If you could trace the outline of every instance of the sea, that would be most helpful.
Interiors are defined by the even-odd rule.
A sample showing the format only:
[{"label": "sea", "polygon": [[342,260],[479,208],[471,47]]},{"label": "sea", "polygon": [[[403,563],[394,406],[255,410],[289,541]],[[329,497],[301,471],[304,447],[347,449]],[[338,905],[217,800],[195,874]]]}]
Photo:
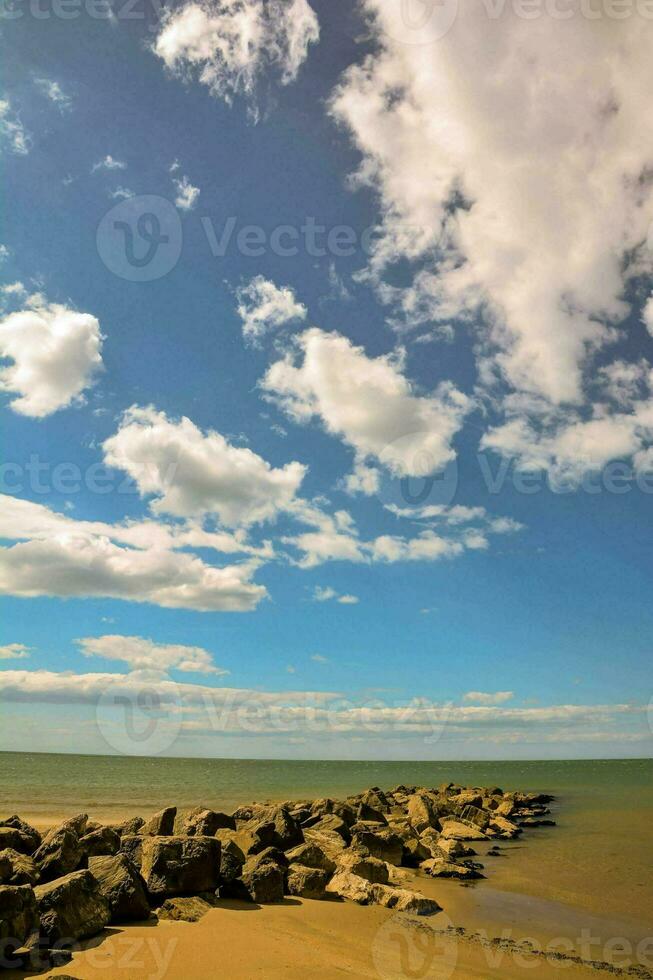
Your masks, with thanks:
[{"label": "sea", "polygon": [[618,760],[413,762],[167,758],[0,752],[0,819],[15,812],[42,827],[85,810],[92,818],[109,821],[132,815],[147,816],[165,806],[176,805],[179,809],[200,805],[227,811],[247,802],[297,800],[331,796],[338,799],[376,785],[387,790],[399,784],[434,787],[450,781],[468,786],[498,786],[503,789],[551,793],[556,798],[553,808],[557,826],[533,831],[516,846],[515,859],[503,865],[497,883],[509,891],[563,903],[588,912],[632,919],[653,925],[653,759]]}]

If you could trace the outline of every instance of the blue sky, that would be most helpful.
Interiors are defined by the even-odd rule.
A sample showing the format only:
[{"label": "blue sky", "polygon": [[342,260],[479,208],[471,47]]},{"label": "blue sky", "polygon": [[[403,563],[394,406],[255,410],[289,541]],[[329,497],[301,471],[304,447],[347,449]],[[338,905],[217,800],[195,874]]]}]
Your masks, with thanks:
[{"label": "blue sky", "polygon": [[[66,20],[57,7],[23,5],[2,26],[4,75],[0,119],[4,188],[0,351],[4,356],[0,680],[5,748],[257,756],[438,758],[650,755],[650,510],[653,491],[651,161],[642,106],[649,86],[643,28],[633,17],[600,31],[586,19],[525,21],[510,11],[488,24],[482,4],[444,24],[406,25],[388,0],[351,4],[235,0],[232,4],[186,2],[164,11],[149,3],[94,18],[81,1]],[[126,698],[153,738],[129,739],[121,706]],[[230,712],[217,723],[210,706],[227,698]],[[239,704],[261,715],[256,725],[243,724]],[[558,87],[548,100],[541,94],[554,76]],[[477,50],[489,29],[498,43]],[[579,77],[596,95],[577,95]]]}]

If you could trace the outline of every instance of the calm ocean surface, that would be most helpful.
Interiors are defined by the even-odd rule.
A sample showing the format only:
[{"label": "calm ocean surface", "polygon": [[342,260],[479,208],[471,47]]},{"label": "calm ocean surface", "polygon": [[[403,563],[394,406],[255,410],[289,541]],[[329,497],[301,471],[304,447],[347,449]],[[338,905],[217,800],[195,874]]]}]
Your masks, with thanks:
[{"label": "calm ocean surface", "polygon": [[559,827],[534,832],[501,872],[501,884],[506,888],[605,913],[631,916],[653,924],[653,761],[394,762],[313,761],[147,758],[0,753],[0,816],[15,812],[42,824],[83,810],[100,819],[154,812],[165,805],[185,807],[201,804],[226,810],[253,801],[346,796],[376,784],[386,789],[400,783],[434,786],[449,781],[470,785],[498,785],[505,789],[550,792],[556,796],[555,815]]}]

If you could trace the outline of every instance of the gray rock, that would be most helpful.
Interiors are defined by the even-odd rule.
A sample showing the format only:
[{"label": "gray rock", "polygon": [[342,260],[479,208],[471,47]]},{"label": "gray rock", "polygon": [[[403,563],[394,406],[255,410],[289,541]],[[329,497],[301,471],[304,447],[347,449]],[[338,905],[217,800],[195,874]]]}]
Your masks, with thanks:
[{"label": "gray rock", "polygon": [[176,833],[192,836],[214,836],[219,829],[236,829],[236,820],[225,813],[199,807],[181,817],[179,829],[175,828]]},{"label": "gray rock", "polygon": [[120,823],[110,825],[112,829],[116,831],[122,839],[123,836],[129,835],[138,834],[143,826],[145,822],[142,817],[138,816],[139,817],[130,818]]},{"label": "gray rock", "polygon": [[140,868],[142,861],[142,849],[144,838],[137,834],[133,835],[126,835],[121,838],[119,853],[124,854],[128,857],[137,868]]},{"label": "gray rock", "polygon": [[147,821],[141,827],[139,833],[145,836],[169,836],[173,835],[175,819],[177,811],[176,807],[168,807],[156,813]]},{"label": "gray rock", "polygon": [[312,899],[323,899],[325,895],[325,890],[331,876],[329,872],[318,868],[309,867],[294,863],[289,866],[287,878],[287,891],[291,895]]},{"label": "gray rock", "polygon": [[110,922],[110,909],[108,900],[101,894],[98,882],[89,870],[81,870],[69,874],[34,889],[41,921],[41,930],[51,944],[65,940],[72,941],[92,937],[102,930]]},{"label": "gray rock", "polygon": [[30,835],[17,828],[0,826],[0,849],[3,850],[9,848],[25,855],[31,855],[35,849],[33,845],[33,840]]},{"label": "gray rock", "polygon": [[94,856],[89,859],[89,870],[98,882],[100,891],[109,903],[112,922],[138,921],[148,920],[150,914],[150,910],[144,883],[135,865],[123,853],[112,856]]},{"label": "gray rock", "polygon": [[289,863],[296,863],[311,868],[320,869],[332,873],[336,871],[336,863],[315,843],[307,842],[296,847],[290,850],[286,851],[286,857]]},{"label": "gray rock", "polygon": [[355,834],[352,838],[352,847],[357,850],[362,850],[379,859],[395,865],[401,865],[403,856],[403,843],[400,837],[390,830],[380,830],[376,831],[365,831]]},{"label": "gray rock", "polygon": [[68,874],[77,869],[84,856],[80,843],[79,836],[75,829],[75,824],[66,823],[48,832],[33,856],[39,869],[41,883],[50,881]]},{"label": "gray rock", "polygon": [[36,898],[34,891],[30,885],[6,885],[0,886],[0,958],[10,961],[15,951],[21,947],[29,937],[38,932],[39,926],[39,916]]},{"label": "gray rock", "polygon": [[41,844],[41,834],[33,827],[17,815],[13,815],[0,821],[0,828],[11,828],[21,831],[25,838],[29,838],[31,849],[28,853],[32,853]]},{"label": "gray rock", "polygon": [[144,838],[142,852],[141,873],[150,895],[158,898],[213,891],[217,888],[220,870],[220,841],[213,837],[158,836]]},{"label": "gray rock", "polygon": [[283,900],[285,886],[286,870],[274,862],[262,859],[259,854],[248,859],[242,869],[241,878],[247,896],[253,901],[260,904],[279,902]]},{"label": "gray rock", "polygon": [[388,865],[380,859],[351,850],[347,850],[338,861],[338,872],[346,871],[372,883],[385,884],[389,881]]},{"label": "gray rock", "polygon": [[6,884],[17,885],[24,884],[35,885],[39,879],[39,873],[35,861],[29,856],[10,848],[0,851],[0,884]]},{"label": "gray rock", "polygon": [[373,886],[369,881],[347,870],[343,870],[336,873],[326,887],[326,893],[335,895],[343,899],[355,902],[362,905],[369,904],[373,899]]},{"label": "gray rock", "polygon": [[220,879],[223,885],[229,886],[233,882],[240,877],[246,858],[242,851],[234,840],[227,840],[222,843],[220,861]]},{"label": "gray rock", "polygon": [[371,886],[372,892],[371,901],[384,907],[418,915],[432,915],[442,910],[435,900],[427,898],[419,893],[406,889],[377,884]]},{"label": "gray rock", "polygon": [[157,918],[178,921],[197,922],[209,911],[214,907],[212,903],[199,896],[188,896],[186,897],[175,897],[166,899],[162,906],[156,910]]},{"label": "gray rock", "polygon": [[116,855],[120,847],[121,839],[118,833],[108,826],[93,831],[81,837],[79,841],[83,856],[87,858],[100,855]]}]

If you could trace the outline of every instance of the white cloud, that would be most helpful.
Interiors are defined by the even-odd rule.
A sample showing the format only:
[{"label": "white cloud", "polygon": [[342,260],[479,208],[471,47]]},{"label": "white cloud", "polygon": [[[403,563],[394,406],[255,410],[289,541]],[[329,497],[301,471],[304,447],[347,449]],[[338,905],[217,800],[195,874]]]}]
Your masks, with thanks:
[{"label": "white cloud", "polygon": [[501,705],[514,698],[514,692],[510,691],[501,691],[493,693],[489,693],[476,691],[471,691],[463,694],[463,701],[468,702],[475,703],[480,705],[489,706]]},{"label": "white cloud", "polygon": [[10,251],[8,247],[4,244],[0,244],[0,262],[4,262],[10,255]]},{"label": "white cloud", "polygon": [[108,154],[101,160],[95,163],[92,168],[92,173],[101,170],[113,171],[118,170],[125,170],[127,165],[124,161],[114,158],[112,155]]},{"label": "white cloud", "polygon": [[282,85],[293,81],[307,56],[309,45],[318,41],[319,29],[316,14],[305,0],[209,0],[203,2],[189,2],[166,17],[153,45],[153,50],[171,72],[183,78],[195,77],[217,97],[231,103],[236,95],[253,98],[259,80],[268,70],[279,74]]},{"label": "white cloud", "polygon": [[0,321],[0,355],[14,362],[0,370],[0,388],[18,396],[9,403],[12,409],[20,414],[42,418],[80,399],[84,390],[93,383],[93,376],[102,366],[101,350],[102,342],[98,320],[92,315],[75,311],[60,305],[49,305],[12,313]]},{"label": "white cloud", "polygon": [[129,188],[120,185],[112,191],[111,191],[109,195],[111,199],[124,200],[130,199],[135,196],[135,192]]},{"label": "white cloud", "polygon": [[173,183],[176,191],[175,206],[180,209],[186,211],[192,210],[195,206],[199,197],[200,189],[192,184],[187,176],[183,175],[182,177],[173,179]]},{"label": "white cloud", "polygon": [[0,646],[0,660],[17,659],[25,659],[29,657],[31,648],[21,643],[11,643],[6,645]]},{"label": "white cloud", "polygon": [[256,344],[268,331],[276,329],[289,322],[305,320],[307,315],[307,308],[296,299],[295,291],[289,286],[280,287],[258,274],[235,292],[238,304],[237,311],[242,321],[244,339]]},{"label": "white cloud", "polygon": [[313,591],[313,599],[317,602],[322,602],[335,601],[341,604],[349,605],[358,604],[360,599],[357,596],[349,594],[340,594],[331,587],[326,587],[316,586]]},{"label": "white cloud", "polygon": [[653,294],[648,298],[643,311],[643,321],[649,333],[653,336]]},{"label": "white cloud", "polygon": [[313,654],[310,658],[313,662],[323,664],[327,664],[330,662],[328,658],[322,655],[318,654]]},{"label": "white cloud", "polygon": [[250,449],[232,445],[216,430],[204,433],[187,417],[175,422],[153,408],[134,407],[125,412],[118,432],[104,443],[105,460],[108,465],[126,471],[136,482],[141,494],[156,496],[151,509],[156,513],[167,513],[183,517],[215,514],[222,523],[231,526],[272,520],[279,511],[291,507],[307,470],[300,462],[291,462],[280,468],[274,468]]},{"label": "white cloud", "polygon": [[106,635],[98,637],[86,637],[76,641],[85,657],[97,657],[124,662],[134,671],[156,671],[166,673],[172,669],[184,672],[192,672],[223,675],[229,672],[216,666],[210,653],[203,648],[178,644],[166,644],[156,643],[149,639],[133,636]]},{"label": "white cloud", "polygon": [[213,534],[191,526],[171,528],[151,522],[120,525],[81,521],[57,513],[42,505],[3,495],[0,513],[0,538],[18,543],[0,549],[0,594],[19,596],[106,597],[153,604],[168,608],[183,608],[201,611],[245,611],[253,609],[267,596],[267,589],[251,581],[261,561],[254,555],[242,563],[219,567],[208,564],[192,553],[174,549],[208,547],[247,551],[247,545],[240,546],[227,535]]},{"label": "white cloud", "polygon": [[307,422],[317,416],[329,432],[339,436],[355,450],[357,467],[351,486],[359,488],[362,482],[360,464],[369,458],[375,459],[397,476],[426,476],[437,470],[455,457],[451,442],[470,406],[470,400],[451,385],[442,385],[429,396],[418,396],[404,374],[401,358],[388,355],[372,358],[341,335],[312,328],[300,335],[296,342],[303,359],[299,364],[291,352],[271,366],[261,384],[265,392],[290,416],[299,422]]},{"label": "white cloud", "polygon": [[607,22],[580,16],[560,19],[542,9],[536,18],[523,17],[509,4],[494,18],[482,0],[461,4],[455,24],[437,43],[406,43],[401,7],[392,0],[364,0],[378,44],[377,52],[347,73],[333,100],[333,112],[348,128],[363,157],[358,181],[374,186],[382,199],[384,233],[372,262],[377,278],[398,257],[426,262],[412,285],[437,321],[480,307],[486,311],[486,337],[498,350],[496,361],[508,382],[517,388],[542,394],[553,403],[583,402],[582,371],[592,352],[613,340],[612,327],[629,312],[623,297],[629,257],[636,253],[650,266],[642,251],[652,210],[651,152],[641,121],[650,86],[648,33],[639,15]]},{"label": "white cloud", "polygon": [[19,117],[12,109],[9,101],[5,99],[0,99],[0,141],[6,144],[12,152],[18,155],[27,155],[31,146],[31,139],[25,130]]},{"label": "white cloud", "polygon": [[39,91],[47,98],[62,112],[66,112],[72,108],[72,99],[62,90],[61,86],[57,81],[45,78],[36,78],[35,84]]}]

